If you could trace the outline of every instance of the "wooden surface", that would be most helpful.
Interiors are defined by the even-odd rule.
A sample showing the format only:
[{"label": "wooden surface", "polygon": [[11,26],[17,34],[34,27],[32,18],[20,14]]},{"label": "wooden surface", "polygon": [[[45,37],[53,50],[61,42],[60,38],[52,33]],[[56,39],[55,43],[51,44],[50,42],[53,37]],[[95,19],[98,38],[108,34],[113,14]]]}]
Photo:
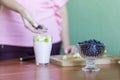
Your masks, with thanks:
[{"label": "wooden surface", "polygon": [[100,71],[96,73],[86,72],[86,73],[81,70],[81,68],[84,66],[70,67],[62,67],[55,65],[51,63],[45,66],[36,66],[34,61],[30,61],[20,62],[19,60],[15,59],[11,60],[3,61],[0,61],[0,80],[120,80],[120,64],[110,64],[102,65],[98,65],[99,69],[100,67],[101,69]]},{"label": "wooden surface", "polygon": [[[65,55],[54,55],[56,56],[51,56],[51,62],[60,66],[76,66],[85,65],[85,60],[81,57],[82,58],[77,58],[71,57],[70,59],[66,60],[63,59],[63,56]],[[114,56],[110,56],[106,55],[100,58],[96,59],[96,64],[111,64],[119,62],[117,61],[120,60],[120,57]]]}]

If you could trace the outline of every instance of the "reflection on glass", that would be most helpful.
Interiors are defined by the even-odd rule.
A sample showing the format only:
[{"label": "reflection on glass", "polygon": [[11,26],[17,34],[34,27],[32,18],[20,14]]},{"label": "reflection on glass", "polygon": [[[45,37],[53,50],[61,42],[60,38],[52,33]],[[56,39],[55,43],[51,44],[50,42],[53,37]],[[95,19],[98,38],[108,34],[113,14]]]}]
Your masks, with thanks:
[{"label": "reflection on glass", "polygon": [[85,80],[96,80],[96,77],[97,73],[95,72],[84,72]]},{"label": "reflection on glass", "polygon": [[35,77],[36,79],[34,80],[49,80],[50,78],[50,69],[49,71],[48,67],[44,66],[40,67],[38,67],[36,68]]}]

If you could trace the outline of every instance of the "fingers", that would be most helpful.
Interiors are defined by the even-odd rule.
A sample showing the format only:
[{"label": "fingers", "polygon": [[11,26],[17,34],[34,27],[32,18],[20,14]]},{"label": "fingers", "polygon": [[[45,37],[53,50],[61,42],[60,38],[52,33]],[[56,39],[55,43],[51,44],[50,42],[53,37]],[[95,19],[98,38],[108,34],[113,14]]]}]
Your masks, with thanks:
[{"label": "fingers", "polygon": [[46,28],[43,26],[37,24],[36,28],[35,26],[34,26],[29,22],[25,19],[23,17],[23,21],[26,28],[35,33],[41,34],[47,32],[47,28]]},{"label": "fingers", "polygon": [[36,27],[34,27],[35,31],[38,31],[36,32],[41,34],[41,31],[43,33],[47,32],[47,28],[43,26],[39,25]]},{"label": "fingers", "polygon": [[65,54],[74,54],[75,52],[76,47],[74,46],[69,46],[64,49]]},{"label": "fingers", "polygon": [[34,26],[38,26],[38,25],[34,19],[29,11],[25,10],[24,10],[23,14],[20,15],[24,18],[22,19],[26,19],[30,24]]},{"label": "fingers", "polygon": [[43,29],[43,26],[39,25],[36,27],[34,28],[36,29]]},{"label": "fingers", "polygon": [[36,30],[42,30],[46,32],[48,29],[42,25],[39,25],[34,27]]},{"label": "fingers", "polygon": [[38,33],[39,34],[47,32],[47,29],[43,26],[38,25],[36,21],[34,19],[30,13],[31,12],[29,12],[26,10],[24,11],[23,12],[21,15],[23,21],[26,28],[35,33]]}]

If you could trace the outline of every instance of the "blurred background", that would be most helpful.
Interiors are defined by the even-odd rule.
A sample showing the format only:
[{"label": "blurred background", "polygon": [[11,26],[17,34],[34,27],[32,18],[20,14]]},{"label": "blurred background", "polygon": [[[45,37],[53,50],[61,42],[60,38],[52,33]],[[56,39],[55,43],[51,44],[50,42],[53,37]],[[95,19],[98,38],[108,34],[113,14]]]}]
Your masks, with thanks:
[{"label": "blurred background", "polygon": [[107,53],[108,54],[118,56],[120,56],[120,0],[69,0],[68,7],[69,16],[70,34],[71,43],[73,44],[77,44],[78,42],[91,39],[95,39],[100,41],[106,45]]}]

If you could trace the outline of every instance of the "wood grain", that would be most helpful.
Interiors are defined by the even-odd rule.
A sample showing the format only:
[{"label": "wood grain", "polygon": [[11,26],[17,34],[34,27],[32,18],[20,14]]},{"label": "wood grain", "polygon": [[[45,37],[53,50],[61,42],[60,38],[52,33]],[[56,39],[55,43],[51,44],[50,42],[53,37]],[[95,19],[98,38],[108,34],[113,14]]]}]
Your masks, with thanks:
[{"label": "wood grain", "polygon": [[[60,66],[76,66],[85,65],[85,59],[81,58],[72,58],[67,60],[63,60],[62,57],[65,55],[54,55],[56,56],[51,56],[51,59],[50,59],[52,63],[56,64]],[[96,59],[96,64],[108,64],[117,63],[118,61],[119,59],[120,61],[120,57],[114,56],[108,56],[106,55],[100,58]]]},{"label": "wood grain", "polygon": [[11,59],[13,60],[1,61],[0,62],[0,80],[120,80],[120,64],[103,64],[105,65],[101,64],[97,66],[101,69],[100,71],[95,73],[96,72],[84,72],[80,69],[84,66],[67,67],[64,67],[58,66],[54,64],[51,63],[47,65],[36,66],[34,60],[30,61],[21,62],[17,59]]}]

